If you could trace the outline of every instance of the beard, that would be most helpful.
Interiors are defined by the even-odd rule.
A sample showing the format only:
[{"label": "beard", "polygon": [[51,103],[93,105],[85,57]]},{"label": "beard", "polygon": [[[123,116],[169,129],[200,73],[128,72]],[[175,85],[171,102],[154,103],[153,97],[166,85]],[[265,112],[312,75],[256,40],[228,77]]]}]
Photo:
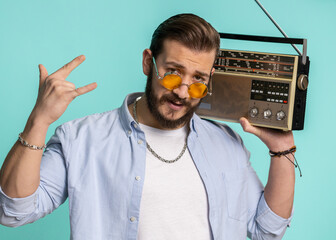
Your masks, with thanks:
[{"label": "beard", "polygon": [[[200,105],[201,101],[193,107],[190,102],[189,102],[184,99],[179,98],[177,94],[172,91],[168,94],[163,95],[160,99],[155,94],[152,88],[152,84],[153,76],[152,78],[153,70],[152,66],[147,79],[146,87],[145,92],[147,104],[149,110],[155,119],[161,127],[168,129],[175,129],[180,126],[182,126],[189,122],[199,105]],[[167,102],[178,102],[182,104],[186,109],[185,114],[181,117],[177,119],[173,120],[167,118],[159,112],[159,106]],[[173,114],[174,110],[171,109],[167,114]]]}]

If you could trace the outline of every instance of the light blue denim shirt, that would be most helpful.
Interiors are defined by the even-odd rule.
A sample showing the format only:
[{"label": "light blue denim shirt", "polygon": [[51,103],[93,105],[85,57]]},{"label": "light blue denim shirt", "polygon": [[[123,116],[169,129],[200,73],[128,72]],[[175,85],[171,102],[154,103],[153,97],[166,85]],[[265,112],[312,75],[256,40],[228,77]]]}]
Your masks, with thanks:
[{"label": "light blue denim shirt", "polygon": [[[127,107],[131,103],[142,93],[128,95],[120,108],[105,113],[92,115],[66,123],[58,127],[48,143],[42,159],[40,186],[34,194],[25,198],[11,198],[7,196],[0,190],[0,223],[9,226],[18,226],[30,223],[52,212],[69,197],[69,201],[71,232],[71,239],[82,240],[90,239],[113,240],[135,240],[137,235],[140,205],[145,174],[146,146],[145,136],[130,114]],[[291,219],[282,219],[270,210],[263,196],[263,186],[249,162],[249,153],[245,148],[240,137],[227,126],[200,119],[196,114],[190,122],[190,132],[187,140],[188,148],[206,189],[208,200],[210,226],[214,240],[245,240],[247,236],[253,239],[281,239]]]}]

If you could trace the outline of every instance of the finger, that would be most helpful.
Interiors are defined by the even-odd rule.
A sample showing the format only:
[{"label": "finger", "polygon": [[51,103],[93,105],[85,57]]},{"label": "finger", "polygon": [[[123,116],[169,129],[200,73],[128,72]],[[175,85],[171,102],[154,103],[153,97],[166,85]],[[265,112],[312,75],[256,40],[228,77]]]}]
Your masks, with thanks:
[{"label": "finger", "polygon": [[73,91],[74,97],[78,97],[77,96],[85,94],[93,90],[97,87],[97,83],[94,82],[94,83],[89,84],[85,86],[78,88]]},{"label": "finger", "polygon": [[251,133],[257,136],[260,136],[261,132],[259,128],[257,127],[252,126],[248,120],[245,118],[243,117],[239,119],[239,121],[242,127],[245,132]]},{"label": "finger", "polygon": [[66,64],[61,68],[59,69],[51,75],[58,75],[58,74],[65,78],[77,67],[85,60],[85,56],[83,55],[81,55],[75,58],[70,62]]},{"label": "finger", "polygon": [[71,90],[75,90],[76,88],[74,83],[66,81],[65,80],[62,84],[62,85],[67,87],[71,89]]},{"label": "finger", "polygon": [[40,86],[43,84],[48,75],[48,73],[45,67],[41,64],[39,64],[39,71],[40,75],[39,80],[40,80],[39,83]]}]

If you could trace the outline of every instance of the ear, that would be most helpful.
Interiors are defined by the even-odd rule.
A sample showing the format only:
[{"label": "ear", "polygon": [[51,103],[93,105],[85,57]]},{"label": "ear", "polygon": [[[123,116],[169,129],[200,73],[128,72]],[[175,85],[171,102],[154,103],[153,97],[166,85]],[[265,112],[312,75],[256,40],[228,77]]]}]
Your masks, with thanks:
[{"label": "ear", "polygon": [[215,71],[215,68],[213,67],[212,66],[211,75],[212,76]]},{"label": "ear", "polygon": [[143,62],[142,60],[143,70],[144,73],[147,77],[150,73],[150,71],[152,63],[152,57],[153,57],[152,53],[150,49],[145,49],[143,52]]}]

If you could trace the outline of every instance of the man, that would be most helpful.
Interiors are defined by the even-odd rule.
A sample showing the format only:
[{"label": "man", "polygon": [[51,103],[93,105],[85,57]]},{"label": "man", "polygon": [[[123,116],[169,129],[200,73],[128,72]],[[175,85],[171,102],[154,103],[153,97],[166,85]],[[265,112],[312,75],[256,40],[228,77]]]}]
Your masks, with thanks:
[{"label": "man", "polygon": [[[66,123],[57,128],[55,134],[50,140],[42,156],[42,151],[48,127],[61,116],[73,99],[96,88],[96,83],[78,88],[65,80],[72,70],[84,61],[84,56],[79,56],[51,75],[40,65],[40,86],[37,102],[18,141],[9,153],[1,169],[0,219],[2,224],[9,226],[18,226],[32,222],[53,211],[69,197],[71,239],[201,239],[246,239],[247,234],[251,239],[281,239],[291,218],[294,192],[294,166],[284,157],[272,157],[267,185],[264,189],[249,162],[249,153],[245,148],[239,136],[226,126],[201,119],[193,113],[206,93],[213,71],[213,64],[219,48],[219,35],[206,20],[191,14],[181,14],[172,17],[161,24],[154,32],[150,48],[143,51],[143,71],[147,78],[146,93],[129,94],[120,108],[106,113],[92,115]],[[241,123],[245,131],[255,134],[274,152],[284,152],[294,145],[292,132],[283,133],[251,126],[243,117]]]}]

